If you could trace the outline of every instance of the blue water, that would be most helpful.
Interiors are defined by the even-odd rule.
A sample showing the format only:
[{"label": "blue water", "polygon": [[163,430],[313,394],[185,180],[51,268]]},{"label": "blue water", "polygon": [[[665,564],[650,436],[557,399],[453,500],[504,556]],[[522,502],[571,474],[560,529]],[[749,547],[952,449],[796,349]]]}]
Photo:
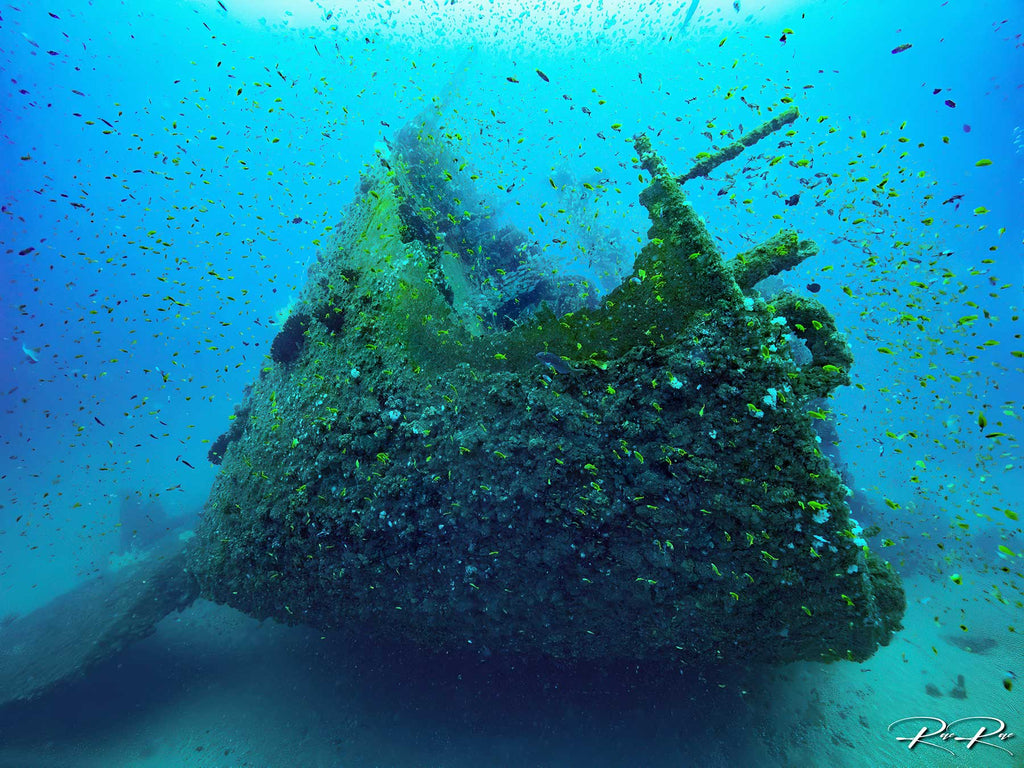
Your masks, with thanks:
[{"label": "blue water", "polygon": [[[676,172],[765,120],[787,98],[801,109],[793,137],[773,136],[686,189],[727,255],[742,251],[787,225],[816,240],[823,250],[784,278],[798,290],[815,283],[854,347],[854,383],[832,402],[852,482],[879,503],[888,556],[908,578],[908,599],[923,612],[883,653],[920,653],[922,691],[933,660],[924,626],[958,635],[984,623],[996,645],[976,672],[994,692],[979,705],[1024,732],[1020,685],[1006,691],[1000,682],[1021,669],[1022,534],[1024,354],[1020,317],[1024,282],[1024,7],[1018,0],[810,2],[583,3],[362,3],[342,7],[296,2],[25,2],[0,5],[0,394],[0,621],[26,614],[109,567],[123,554],[123,510],[143,508],[160,529],[192,524],[217,472],[205,455],[268,354],[277,316],[299,292],[309,266],[354,196],[375,149],[436,98],[458,117],[466,153],[509,218],[581,272],[592,269],[567,247],[578,233],[560,216],[551,178],[560,173],[595,186],[599,219],[632,254],[648,228],[629,137],[645,131]],[[275,766],[651,765],[788,764],[767,749],[748,707],[759,681],[685,671],[685,689],[621,670],[612,675],[558,668],[480,668],[478,660],[409,662],[408,651],[328,646],[317,632],[262,625],[228,610],[200,603],[82,679],[32,703],[0,710],[0,765]],[[831,756],[851,766],[892,752],[891,765],[913,764],[884,731],[895,714]],[[861,704],[892,699],[882,678]]]}]

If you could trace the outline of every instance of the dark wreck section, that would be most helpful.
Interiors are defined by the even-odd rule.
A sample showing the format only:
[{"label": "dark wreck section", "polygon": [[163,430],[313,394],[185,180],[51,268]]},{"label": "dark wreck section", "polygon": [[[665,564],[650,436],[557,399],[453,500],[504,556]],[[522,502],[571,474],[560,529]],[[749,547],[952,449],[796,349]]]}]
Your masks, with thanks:
[{"label": "dark wreck section", "polygon": [[371,633],[395,633],[425,644],[579,660],[624,659],[678,663],[866,659],[898,629],[906,603],[898,576],[869,549],[847,505],[848,490],[819,446],[813,426],[823,397],[847,381],[853,356],[825,306],[792,295],[762,299],[752,285],[816,252],[814,244],[786,231],[751,251],[727,261],[646,137],[637,138],[635,163],[652,176],[640,199],[650,214],[649,240],[636,257],[632,274],[599,302],[586,280],[560,274],[514,228],[500,224],[434,120],[406,127],[363,184],[332,249],[313,269],[295,309],[304,342],[290,335],[250,391],[188,556],[204,595],[259,617]]}]

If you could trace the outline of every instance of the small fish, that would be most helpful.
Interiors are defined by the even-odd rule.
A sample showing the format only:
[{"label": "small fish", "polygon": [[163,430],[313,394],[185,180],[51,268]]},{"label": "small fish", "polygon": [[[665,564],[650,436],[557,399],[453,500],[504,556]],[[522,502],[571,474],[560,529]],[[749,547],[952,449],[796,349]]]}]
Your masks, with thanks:
[{"label": "small fish", "polygon": [[893,49],[892,48],[891,54],[897,54],[903,52],[911,48],[912,44],[908,43],[904,43],[899,45]]},{"label": "small fish", "polygon": [[1002,684],[1004,688],[1008,691],[1012,691],[1014,681],[1016,681],[1016,676],[1013,672],[1008,670],[1004,675],[1002,680]]},{"label": "small fish", "polygon": [[23,354],[28,358],[31,363],[38,363],[39,359],[38,354],[38,350],[30,348],[23,344],[22,349]]},{"label": "small fish", "polygon": [[547,75],[540,70],[539,69],[535,69],[536,72],[539,77],[545,82],[550,82],[550,81]]},{"label": "small fish", "polygon": [[228,10],[226,6],[222,1],[223,0],[217,0],[218,4],[221,8],[223,10],[226,12]]},{"label": "small fish", "polygon": [[292,219],[291,223],[294,224],[302,223],[303,219],[297,216]]},{"label": "small fish", "polygon": [[815,281],[810,283],[805,286],[807,290],[812,293],[818,293],[821,289],[821,285]]},{"label": "small fish", "polygon": [[506,80],[511,83],[519,83],[518,79],[515,78],[515,77],[510,76],[506,77]]},{"label": "small fish", "polygon": [[95,422],[101,426],[105,426],[105,425],[98,417],[94,416],[94,420],[97,421]]},{"label": "small fish", "polygon": [[794,206],[798,204],[800,199],[800,193],[795,193],[785,200],[784,203],[787,206]]},{"label": "small fish", "polygon": [[952,108],[956,108],[956,102],[951,99],[944,100],[944,104],[948,107]]}]

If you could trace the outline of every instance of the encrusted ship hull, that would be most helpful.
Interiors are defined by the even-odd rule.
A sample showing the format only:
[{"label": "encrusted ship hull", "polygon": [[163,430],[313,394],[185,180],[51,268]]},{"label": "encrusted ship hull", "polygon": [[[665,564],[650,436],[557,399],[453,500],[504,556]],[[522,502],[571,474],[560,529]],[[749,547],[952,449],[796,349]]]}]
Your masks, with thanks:
[{"label": "encrusted ship hull", "polygon": [[824,397],[847,380],[852,354],[827,310],[815,301],[786,294],[765,301],[752,285],[816,252],[813,244],[785,231],[748,253],[727,261],[645,137],[636,139],[637,163],[653,176],[641,198],[653,225],[628,277],[598,302],[587,280],[556,276],[529,248],[515,247],[516,231],[469,213],[474,188],[429,120],[406,128],[348,210],[333,247],[316,263],[264,370],[212,455],[223,462],[188,557],[204,595],[262,618],[402,636],[436,647],[467,647],[574,660],[629,659],[684,663],[716,660],[864,660],[897,629],[906,603],[898,576],[869,550],[847,507],[847,487],[819,446],[814,427]]}]

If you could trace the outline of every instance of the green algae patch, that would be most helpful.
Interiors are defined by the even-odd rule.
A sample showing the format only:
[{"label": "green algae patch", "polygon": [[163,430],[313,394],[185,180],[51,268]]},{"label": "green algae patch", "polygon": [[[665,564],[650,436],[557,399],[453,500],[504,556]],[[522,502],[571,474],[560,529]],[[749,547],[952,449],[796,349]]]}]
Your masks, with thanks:
[{"label": "green algae patch", "polygon": [[[866,659],[898,629],[905,605],[899,577],[868,550],[846,503],[849,490],[819,447],[810,411],[847,379],[853,356],[825,306],[786,295],[764,300],[753,287],[757,281],[791,267],[817,249],[789,231],[728,261],[645,136],[637,139],[636,155],[653,180],[641,196],[652,226],[628,276],[599,302],[585,278],[554,274],[528,241],[475,195],[455,147],[425,118],[402,129],[381,168],[366,176],[331,247],[313,267],[293,312],[304,318],[303,339],[286,361],[268,360],[233,428],[189,558],[205,596],[259,617],[371,633],[397,633],[420,643],[569,659],[636,659],[670,663]],[[801,366],[793,353],[804,344],[812,358]]]}]

